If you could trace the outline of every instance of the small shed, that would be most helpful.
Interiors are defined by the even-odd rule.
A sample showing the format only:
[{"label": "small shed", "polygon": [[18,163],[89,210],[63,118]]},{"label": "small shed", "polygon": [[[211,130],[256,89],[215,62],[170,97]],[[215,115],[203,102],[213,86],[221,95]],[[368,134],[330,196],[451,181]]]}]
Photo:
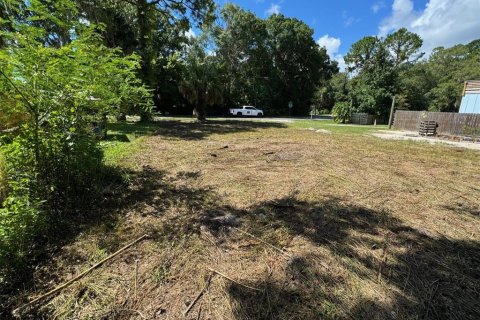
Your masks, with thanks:
[{"label": "small shed", "polygon": [[480,114],[480,80],[470,80],[465,82],[464,86],[463,95],[460,108],[459,113],[471,113]]}]

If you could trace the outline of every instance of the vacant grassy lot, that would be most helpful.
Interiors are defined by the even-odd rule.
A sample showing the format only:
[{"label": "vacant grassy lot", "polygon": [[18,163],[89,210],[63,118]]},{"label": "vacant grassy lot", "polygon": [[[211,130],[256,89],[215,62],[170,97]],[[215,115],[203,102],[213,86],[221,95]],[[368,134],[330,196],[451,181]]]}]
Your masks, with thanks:
[{"label": "vacant grassy lot", "polygon": [[[130,241],[144,234],[152,236],[62,292],[39,310],[41,314],[62,319],[178,319],[208,282],[208,289],[187,315],[189,319],[480,319],[480,152],[411,142],[385,141],[367,135],[372,128],[335,126],[327,122],[299,122],[284,124],[247,121],[238,122],[214,121],[199,125],[182,121],[163,121],[152,125],[116,125],[106,148],[108,161],[119,164],[129,178],[129,185],[113,186],[104,192],[105,201],[99,205],[100,220],[81,227],[82,232],[35,271],[34,277],[35,289],[19,294],[17,305],[28,296],[42,293],[79,273]],[[236,283],[216,274],[209,280],[210,267],[233,279]],[[330,134],[304,129],[309,127],[328,130]],[[138,277],[134,273],[138,260]]]}]

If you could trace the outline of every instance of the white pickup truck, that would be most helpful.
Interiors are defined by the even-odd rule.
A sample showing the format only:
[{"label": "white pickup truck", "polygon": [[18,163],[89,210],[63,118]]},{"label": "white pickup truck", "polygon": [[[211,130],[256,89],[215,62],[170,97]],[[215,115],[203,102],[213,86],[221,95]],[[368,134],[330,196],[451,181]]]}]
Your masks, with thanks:
[{"label": "white pickup truck", "polygon": [[264,114],[263,110],[255,108],[256,107],[250,106],[243,106],[242,108],[234,109],[230,109],[229,112],[231,115],[236,116],[247,116],[258,117],[262,117]]}]

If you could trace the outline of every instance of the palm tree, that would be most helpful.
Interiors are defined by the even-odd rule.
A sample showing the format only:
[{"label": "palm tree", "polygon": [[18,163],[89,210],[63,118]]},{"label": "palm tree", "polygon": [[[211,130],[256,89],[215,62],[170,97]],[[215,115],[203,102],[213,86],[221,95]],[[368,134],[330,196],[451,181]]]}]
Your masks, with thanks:
[{"label": "palm tree", "polygon": [[183,95],[194,107],[193,113],[196,117],[198,121],[206,121],[206,107],[213,105],[223,103],[223,85],[221,79],[221,69],[214,56],[207,54],[202,43],[202,39],[196,39],[189,49],[186,56],[184,78],[180,85],[180,90]]}]

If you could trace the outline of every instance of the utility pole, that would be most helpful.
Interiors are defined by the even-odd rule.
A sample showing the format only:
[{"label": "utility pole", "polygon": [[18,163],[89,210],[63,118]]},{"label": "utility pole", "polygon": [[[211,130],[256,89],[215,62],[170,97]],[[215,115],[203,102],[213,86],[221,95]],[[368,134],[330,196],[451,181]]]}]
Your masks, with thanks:
[{"label": "utility pole", "polygon": [[388,125],[388,129],[391,129],[393,118],[394,113],[395,101],[396,97],[394,95],[392,102],[390,114]]}]

